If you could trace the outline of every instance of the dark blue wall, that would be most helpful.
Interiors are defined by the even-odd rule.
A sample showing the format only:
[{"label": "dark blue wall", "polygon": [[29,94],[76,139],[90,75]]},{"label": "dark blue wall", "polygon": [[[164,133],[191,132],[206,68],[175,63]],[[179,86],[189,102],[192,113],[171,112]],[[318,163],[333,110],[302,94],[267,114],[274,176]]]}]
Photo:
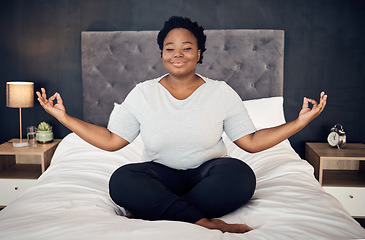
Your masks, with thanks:
[{"label": "dark blue wall", "polygon": [[[325,90],[329,96],[327,108],[322,115],[303,130],[290,139],[295,149],[303,156],[304,141],[325,141],[329,130],[336,123],[343,124],[350,142],[365,142],[365,115],[364,111],[365,103],[365,1],[360,0],[184,0],[17,0],[6,1],[2,0],[0,7],[0,114],[0,143],[18,136],[18,110],[5,107],[5,81],[20,80],[34,81],[37,89],[43,86],[51,93],[57,91],[62,93],[68,114],[82,119],[82,98],[80,32],[87,30],[158,30],[170,15],[180,15],[189,17],[208,29],[285,29],[285,55],[284,84],[285,112],[287,120],[295,119],[300,109],[303,96],[317,99],[320,91]],[[44,112],[37,103],[35,107],[23,110],[23,126],[36,125],[41,121],[49,121],[54,127],[55,136],[61,138],[70,132]]]}]

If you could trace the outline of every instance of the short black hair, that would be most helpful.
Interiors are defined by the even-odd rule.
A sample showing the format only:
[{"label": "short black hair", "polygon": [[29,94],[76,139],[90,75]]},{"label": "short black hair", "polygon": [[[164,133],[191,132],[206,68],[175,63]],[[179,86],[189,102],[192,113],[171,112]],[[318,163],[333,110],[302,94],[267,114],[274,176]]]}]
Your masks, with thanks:
[{"label": "short black hair", "polygon": [[206,40],[206,36],[204,33],[204,29],[201,25],[200,27],[197,22],[192,22],[189,18],[177,16],[172,16],[165,22],[164,26],[160,31],[157,38],[157,42],[161,51],[161,55],[162,55],[163,45],[163,43],[168,33],[172,30],[176,28],[183,28],[189,30],[196,37],[198,45],[198,49],[201,51],[200,56],[198,63],[202,63],[203,56],[203,52],[206,51],[205,44]]}]

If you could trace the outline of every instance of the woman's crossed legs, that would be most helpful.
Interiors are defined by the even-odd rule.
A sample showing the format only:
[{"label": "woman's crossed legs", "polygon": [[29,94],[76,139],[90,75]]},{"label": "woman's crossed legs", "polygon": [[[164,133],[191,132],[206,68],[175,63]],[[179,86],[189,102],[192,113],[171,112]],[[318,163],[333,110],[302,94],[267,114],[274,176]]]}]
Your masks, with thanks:
[{"label": "woman's crossed legs", "polygon": [[148,220],[171,220],[195,223],[211,229],[218,229],[224,232],[245,232],[253,229],[244,224],[228,224],[218,219],[211,219],[223,216],[237,209],[249,201],[254,192],[256,184],[256,178],[251,168],[246,164],[240,160],[232,158],[217,158],[206,162],[197,168],[185,170],[176,170],[154,162],[150,162],[131,164],[125,165],[116,170],[111,177],[109,185],[110,195],[114,202],[119,205],[124,207],[133,213],[137,217]]}]

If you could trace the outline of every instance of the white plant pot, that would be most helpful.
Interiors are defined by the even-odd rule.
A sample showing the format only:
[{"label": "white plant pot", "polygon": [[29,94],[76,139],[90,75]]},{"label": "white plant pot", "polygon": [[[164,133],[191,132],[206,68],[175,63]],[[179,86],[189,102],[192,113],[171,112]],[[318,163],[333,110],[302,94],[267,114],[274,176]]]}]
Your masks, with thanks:
[{"label": "white plant pot", "polygon": [[37,142],[42,143],[46,143],[53,142],[53,132],[51,131],[38,131],[37,130],[36,135]]}]

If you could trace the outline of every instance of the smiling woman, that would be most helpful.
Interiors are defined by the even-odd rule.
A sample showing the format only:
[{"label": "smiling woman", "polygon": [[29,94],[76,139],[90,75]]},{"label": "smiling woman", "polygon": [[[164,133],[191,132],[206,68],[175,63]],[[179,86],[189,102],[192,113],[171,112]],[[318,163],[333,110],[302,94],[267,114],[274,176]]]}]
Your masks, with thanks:
[{"label": "smiling woman", "polygon": [[[135,140],[139,134],[143,140],[144,146],[142,162],[124,165],[117,169],[112,175],[109,182],[109,193],[115,203],[128,209],[137,217],[148,220],[170,220],[194,223],[210,229],[218,229],[224,232],[245,232],[253,229],[243,224],[228,224],[221,220],[216,219],[239,208],[250,200],[256,188],[256,177],[251,168],[244,162],[227,156],[227,150],[222,138],[223,131],[237,145],[246,151],[255,152],[269,148],[281,142],[304,127],[322,112],[326,104],[326,95],[322,92],[319,104],[311,99],[304,99],[302,109],[297,119],[277,127],[264,129],[257,131],[250,118],[238,94],[223,81],[215,81],[195,73],[196,65],[202,62],[206,38],[202,27],[186,18],[180,17],[172,17],[167,21],[158,35],[158,43],[162,53],[162,62],[169,74],[137,84],[110,118],[107,128],[87,123],[67,115],[61,96],[57,93],[47,99],[45,88],[37,93],[40,104],[51,114],[86,141],[102,149],[113,151],[122,148]],[[57,104],[53,105],[53,100],[57,100]],[[307,105],[313,104],[312,109]]]},{"label": "smiling woman", "polygon": [[187,18],[178,17],[172,16],[169,20],[165,22],[164,28],[160,30],[160,31],[157,38],[157,42],[161,51],[161,55],[164,48],[165,40],[166,36],[170,33],[169,32],[175,29],[183,29],[187,30],[192,34],[195,36],[196,44],[197,42],[197,47],[200,51],[200,57],[198,63],[202,63],[203,58],[203,54],[206,50],[205,46],[206,40],[206,36],[204,33],[204,29],[195,22],[191,22],[191,20]]},{"label": "smiling woman", "polygon": [[[195,69],[200,57],[201,50],[197,47],[197,40],[193,34],[187,29],[178,28],[170,31],[166,37],[164,42],[164,46],[162,54],[162,58],[163,64],[167,71],[170,73],[169,76],[175,76],[175,71],[179,70],[178,75],[182,77],[192,77],[195,73]],[[181,68],[181,72],[179,68]]]},{"label": "smiling woman", "polygon": [[159,82],[177,99],[182,100],[188,97],[198,88],[206,82],[195,74],[195,70],[201,54],[201,50],[198,49],[197,40],[193,34],[187,29],[178,28],[170,31],[166,37],[164,42],[164,46],[162,54],[162,61],[165,68],[170,74],[166,76]]}]

